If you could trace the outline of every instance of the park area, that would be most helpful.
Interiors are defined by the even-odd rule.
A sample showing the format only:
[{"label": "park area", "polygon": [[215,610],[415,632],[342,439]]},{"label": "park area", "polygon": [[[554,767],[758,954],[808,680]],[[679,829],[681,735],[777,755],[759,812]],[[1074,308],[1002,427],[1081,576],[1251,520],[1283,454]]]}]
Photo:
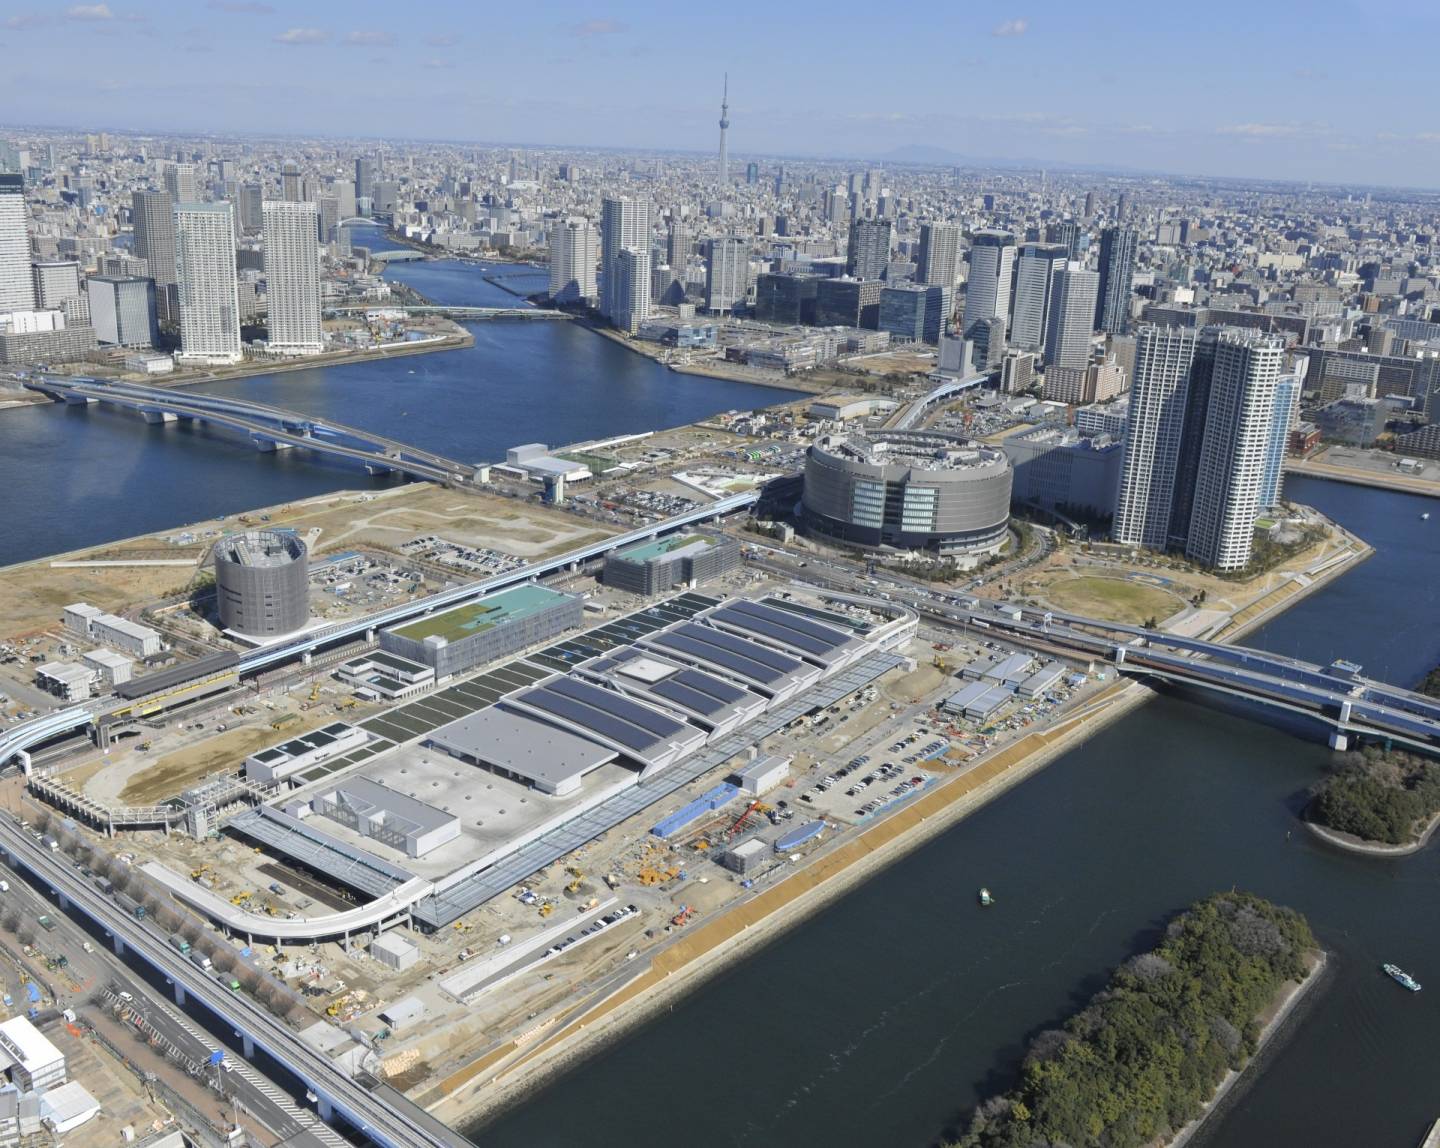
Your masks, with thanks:
[{"label": "park area", "polygon": [[1029,591],[1057,610],[1118,623],[1140,625],[1153,618],[1158,622],[1176,613],[1187,604],[1183,598],[1160,585],[1149,584],[1126,577],[1110,577],[1091,575],[1079,575],[1060,578]]}]

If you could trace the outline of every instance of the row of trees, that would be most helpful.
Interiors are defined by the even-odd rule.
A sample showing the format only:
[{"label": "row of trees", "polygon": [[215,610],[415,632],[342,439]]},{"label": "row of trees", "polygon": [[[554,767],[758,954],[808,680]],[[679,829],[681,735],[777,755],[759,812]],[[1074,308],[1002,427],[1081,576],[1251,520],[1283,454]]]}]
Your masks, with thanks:
[{"label": "row of trees", "polygon": [[1307,974],[1306,951],[1316,944],[1303,916],[1250,894],[1230,892],[1199,901],[1171,922],[1159,947],[1134,957],[1114,972],[1108,987],[1060,1028],[1042,1032],[1031,1042],[1016,1089],[982,1103],[955,1148],[1137,1148],[1167,1139],[1201,1112],[1228,1070],[1241,1068],[1256,1048],[1259,1016],[1287,981],[1302,981]]},{"label": "row of trees", "polygon": [[1414,842],[1422,825],[1440,811],[1440,763],[1402,751],[1366,746],[1363,750],[1343,755],[1333,771],[1314,790],[1306,815],[1317,824],[1373,842],[1398,845]]},{"label": "row of trees", "polygon": [[[168,934],[181,936],[195,951],[209,958],[215,970],[239,981],[242,988],[281,1019],[297,1026],[314,1017],[296,990],[247,961],[226,938],[205,927],[201,921],[173,900],[165,889],[139,869],[109,853],[49,811],[43,809],[33,813],[30,820],[37,830],[54,838],[67,855],[99,877],[108,878],[115,890],[144,907],[147,917]],[[1,922],[25,944],[34,944],[35,936],[28,922],[6,920]]]}]

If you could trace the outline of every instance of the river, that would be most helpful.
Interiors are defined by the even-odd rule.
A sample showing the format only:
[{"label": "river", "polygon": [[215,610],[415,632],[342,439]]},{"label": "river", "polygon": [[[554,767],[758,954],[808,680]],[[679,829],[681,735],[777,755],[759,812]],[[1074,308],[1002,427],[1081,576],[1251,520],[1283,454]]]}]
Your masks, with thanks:
[{"label": "river", "polygon": [[[1326,983],[1196,1143],[1223,1148],[1413,1148],[1440,1110],[1440,1088],[1429,1052],[1438,1010],[1432,993],[1406,994],[1379,972],[1380,962],[1394,960],[1426,982],[1440,980],[1440,925],[1432,900],[1440,883],[1440,849],[1392,862],[1355,858],[1323,848],[1296,827],[1295,811],[1331,756],[1324,747],[1174,698],[1157,698],[757,954],[707,984],[662,1016],[474,1135],[486,1148],[688,1144],[694,1148],[788,1145],[926,1146],[976,1102],[1012,1083],[1027,1037],[1076,1011],[1126,956],[1153,941],[1168,915],[1207,893],[1238,885],[1303,911],[1334,958]],[[1425,574],[1440,558],[1440,531],[1419,522],[1424,499],[1298,479],[1288,492],[1348,525],[1377,547],[1374,557],[1249,638],[1253,644],[1321,661],[1344,654],[1393,681],[1412,684],[1440,658],[1440,594]],[[997,891],[997,908],[982,914],[973,905],[980,883]]]},{"label": "river", "polygon": [[[476,342],[465,349],[234,379],[200,387],[206,391],[240,396],[346,422],[467,461],[500,461],[508,447],[533,441],[557,444],[684,425],[721,411],[765,406],[797,397],[793,391],[677,373],[566,320],[496,320],[467,324]],[[182,423],[149,427],[137,415],[102,406],[49,405],[0,411],[0,488],[5,494],[0,566],[333,490],[387,485],[395,479],[372,479],[355,466],[295,451],[262,454],[239,436]],[[509,265],[485,266],[448,261],[398,264],[388,273],[441,303],[514,306],[517,298],[485,281],[484,274],[518,275],[527,286],[540,285],[534,273]]]},{"label": "river", "polygon": [[[1326,768],[1328,751],[1259,725],[1166,697],[1145,706],[699,991],[482,1131],[485,1148],[587,1146],[926,1145],[973,1103],[1010,1083],[1027,1036],[1072,1012],[1180,906],[1234,884],[1303,910],[1335,958],[1326,985],[1201,1141],[1211,1147],[1410,1148],[1440,1111],[1440,1088],[1428,1059],[1436,993],[1406,994],[1377,972],[1390,959],[1427,981],[1440,982],[1440,921],[1430,901],[1440,883],[1440,851],[1382,862],[1336,854],[1291,831],[1303,792]],[[724,409],[773,403],[789,393],[676,374],[566,322],[475,323],[476,347],[463,351],[233,381],[218,388],[392,432],[445,453],[482,460],[529,439],[558,442],[684,423]],[[359,472],[292,452],[262,454],[237,441],[96,409],[47,407],[0,412],[0,480],[6,495],[0,562],[9,562],[368,482]],[[1440,592],[1427,574],[1440,560],[1440,527],[1419,522],[1425,499],[1309,480],[1291,480],[1290,497],[1319,507],[1373,543],[1376,556],[1253,635],[1250,642],[1320,661],[1345,655],[1393,682],[1413,683],[1440,658]],[[474,264],[399,264],[389,273],[442,303],[512,302]],[[1000,904],[984,915],[973,909],[978,884],[994,887]]]}]

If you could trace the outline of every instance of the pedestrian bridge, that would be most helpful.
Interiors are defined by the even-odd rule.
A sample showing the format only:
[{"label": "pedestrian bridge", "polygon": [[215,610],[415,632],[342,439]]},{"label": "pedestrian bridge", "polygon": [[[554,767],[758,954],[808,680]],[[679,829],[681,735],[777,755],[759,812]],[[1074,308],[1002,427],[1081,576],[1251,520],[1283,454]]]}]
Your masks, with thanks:
[{"label": "pedestrian bridge", "polygon": [[370,474],[400,473],[413,478],[448,484],[465,484],[474,482],[476,467],[359,428],[265,404],[185,390],[81,377],[41,376],[25,382],[27,387],[69,404],[104,403],[141,413],[150,423],[165,423],[183,420],[220,426],[249,437],[259,451],[299,448],[360,463]]}]

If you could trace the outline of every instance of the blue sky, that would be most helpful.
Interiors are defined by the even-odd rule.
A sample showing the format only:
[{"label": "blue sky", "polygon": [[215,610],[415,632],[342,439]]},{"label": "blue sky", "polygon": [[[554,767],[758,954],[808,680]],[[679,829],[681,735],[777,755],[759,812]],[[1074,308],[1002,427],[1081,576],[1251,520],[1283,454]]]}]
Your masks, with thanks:
[{"label": "blue sky", "polygon": [[1440,187],[1440,139],[1424,51],[1440,30],[1437,0],[1260,0],[1178,4],[1115,0],[952,0],[948,3],[865,2],[682,4],[623,0],[611,3],[303,2],[280,0],[127,0],[77,5],[5,0],[0,15],[0,116],[8,123],[122,129],[384,136],[589,146],[711,149],[715,143],[721,75],[731,73],[731,152],[880,158],[896,149],[926,146],[965,156],[1204,174]]}]

